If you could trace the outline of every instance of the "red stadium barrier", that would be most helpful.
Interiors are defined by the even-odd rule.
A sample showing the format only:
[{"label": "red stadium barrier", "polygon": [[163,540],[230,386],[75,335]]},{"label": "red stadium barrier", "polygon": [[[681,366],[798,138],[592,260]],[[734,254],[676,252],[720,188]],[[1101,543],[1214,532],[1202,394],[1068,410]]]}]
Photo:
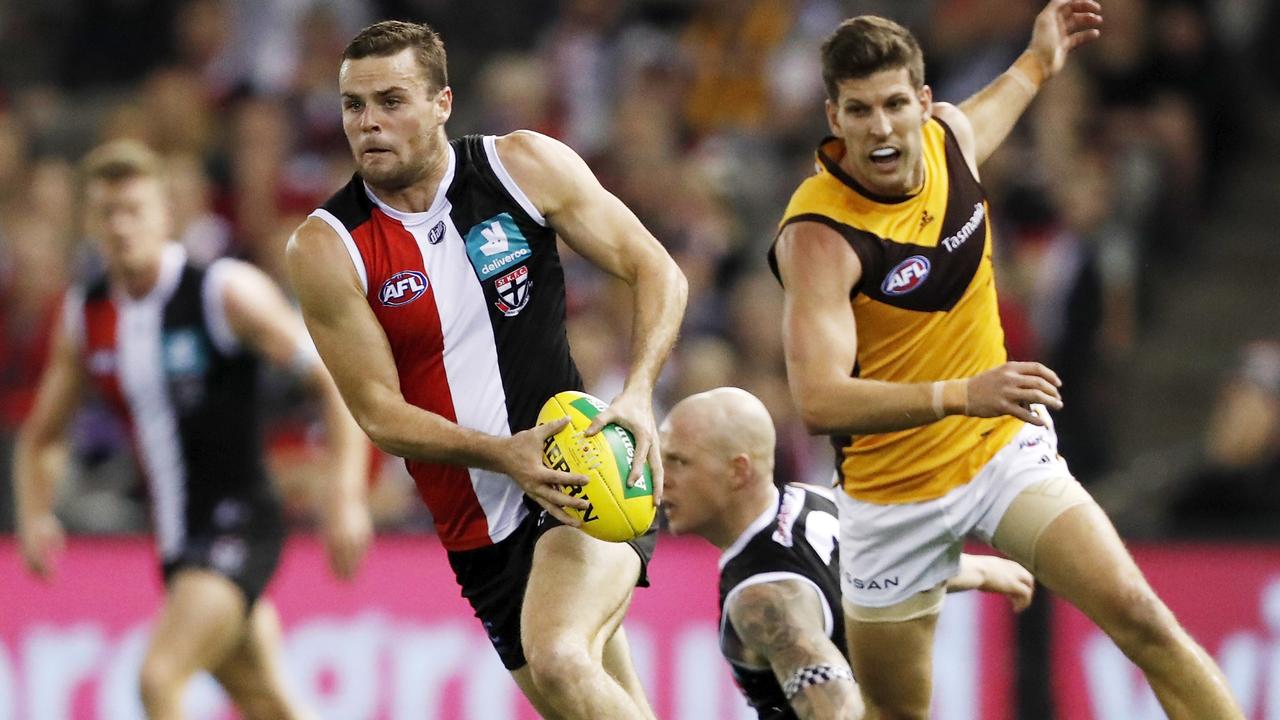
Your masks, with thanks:
[{"label": "red stadium barrier", "polygon": [[[1275,720],[1280,717],[1280,547],[1189,545],[1139,546],[1130,549],[1154,587],[1193,637],[1217,660],[1250,720]],[[1161,720],[1165,717],[1135,666],[1077,610],[1055,599],[1051,674],[1059,720]]]},{"label": "red stadium barrier", "polygon": [[[285,625],[285,658],[294,689],[325,718],[384,720],[442,718],[453,720],[523,720],[536,717],[519,695],[457,591],[442,550],[432,537],[380,537],[356,584],[341,585],[329,577],[319,545],[307,536],[293,539],[268,594],[278,606]],[[0,538],[0,720],[74,718],[141,719],[136,677],[151,617],[159,603],[159,584],[149,541],[141,539],[73,539],[51,586],[32,580],[23,569],[12,538]],[[676,720],[743,719],[753,717],[734,689],[718,652],[716,622],[716,550],[698,539],[663,537],[653,569],[654,588],[639,591],[626,625],[638,669],[660,717]],[[944,720],[1011,719],[1010,617],[1001,599],[967,594],[949,597],[939,637],[935,717]],[[201,677],[186,696],[189,719],[221,720],[232,716],[212,680]]]}]

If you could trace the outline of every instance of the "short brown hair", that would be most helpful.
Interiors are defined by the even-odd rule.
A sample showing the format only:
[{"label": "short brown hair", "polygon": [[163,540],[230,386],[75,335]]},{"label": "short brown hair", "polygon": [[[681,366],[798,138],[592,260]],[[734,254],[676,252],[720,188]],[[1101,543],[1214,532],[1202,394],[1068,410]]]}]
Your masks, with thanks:
[{"label": "short brown hair", "polygon": [[80,167],[81,183],[97,180],[111,182],[142,177],[161,179],[163,172],[163,162],[158,154],[142,142],[130,139],[112,141],[95,148],[83,160]]},{"label": "short brown hair", "polygon": [[438,33],[427,24],[393,20],[377,22],[365,28],[354,37],[342,53],[344,61],[369,57],[385,57],[394,55],[407,48],[412,48],[419,64],[434,89],[444,88],[447,84],[447,60],[444,45]]},{"label": "short brown hair", "polygon": [[821,49],[823,79],[829,99],[835,102],[838,98],[838,83],[843,80],[864,78],[881,71],[906,67],[912,85],[918,89],[924,85],[924,65],[923,54],[917,40],[906,28],[891,20],[873,15],[864,15],[846,19],[824,42]]}]

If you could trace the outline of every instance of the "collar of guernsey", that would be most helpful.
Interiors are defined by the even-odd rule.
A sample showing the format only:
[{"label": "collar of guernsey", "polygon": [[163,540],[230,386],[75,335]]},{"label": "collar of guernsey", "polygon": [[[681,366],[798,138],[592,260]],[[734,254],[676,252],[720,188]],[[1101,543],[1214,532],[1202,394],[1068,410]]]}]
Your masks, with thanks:
[{"label": "collar of guernsey", "polygon": [[[918,383],[974,376],[1007,361],[991,261],[992,242],[985,192],[969,168],[949,127],[933,118],[922,127],[925,181],[918,193],[901,197],[878,196],[868,191],[838,165],[845,151],[842,141],[831,137],[819,144],[815,173],[800,184],[789,203],[779,228],[795,222],[817,222],[839,233],[859,258],[864,272],[849,296],[857,327],[857,356],[850,375],[889,382]],[[1017,433],[1023,423],[1015,418],[974,418],[953,416],[922,427],[873,435],[833,437],[843,487],[853,498],[876,503],[909,503],[937,498],[966,483]],[[769,262],[777,270],[772,247]]]}]

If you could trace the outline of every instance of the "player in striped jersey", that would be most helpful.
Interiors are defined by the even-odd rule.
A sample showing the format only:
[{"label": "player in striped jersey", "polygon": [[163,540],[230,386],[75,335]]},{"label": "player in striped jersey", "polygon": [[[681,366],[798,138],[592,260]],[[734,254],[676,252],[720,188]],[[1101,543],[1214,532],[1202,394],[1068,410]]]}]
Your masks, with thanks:
[{"label": "player in striped jersey", "polygon": [[[576,530],[562,506],[586,504],[561,490],[584,479],[542,467],[542,442],[564,423],[534,427],[539,407],[561,390],[581,389],[582,381],[570,355],[565,326],[565,290],[556,237],[632,289],[632,364],[624,389],[587,432],[615,421],[635,433],[637,455],[651,461],[655,502],[660,501],[662,476],[650,395],[679,327],[687,292],[684,277],[664,249],[619,200],[603,188],[577,153],[555,140],[530,132],[448,139],[444,126],[453,110],[443,43],[427,25],[389,21],[365,28],[347,47],[339,71],[343,126],[358,169],[353,178],[301,226],[288,244],[288,265],[311,335],[358,422],[382,449],[403,457],[433,517],[464,597],[468,598],[505,666],[535,707],[547,717],[623,720],[653,716],[633,668],[621,623],[635,586],[646,584],[654,533],[624,545],[597,541]],[[638,462],[628,482],[643,482]]]},{"label": "player in striped jersey", "polygon": [[141,667],[141,693],[146,714],[154,720],[180,718],[184,685],[196,671],[210,671],[246,717],[268,719],[303,716],[285,690],[279,659],[280,626],[274,609],[261,594],[276,567],[285,534],[278,503],[263,464],[257,410],[259,366],[262,359],[293,369],[323,400],[334,474],[325,531],[332,565],[340,575],[350,576],[368,541],[371,527],[362,497],[369,448],[308,341],[302,322],[267,275],[247,263],[223,258],[204,268],[188,263],[182,247],[173,241],[160,159],[139,143],[123,141],[99,147],[83,162],[85,226],[105,261],[106,276],[70,291],[33,411],[20,430],[15,455],[18,533],[24,559],[33,573],[48,578],[63,538],[53,513],[54,485],[65,457],[61,450],[72,411],[90,386],[127,422],[148,487],[154,530],[167,591]]},{"label": "player in striped jersey", "polygon": [[[775,485],[773,474],[776,433],[765,405],[748,392],[737,388],[720,388],[688,397],[671,409],[660,430],[667,477],[665,512],[671,533],[699,535],[720,548],[720,647],[743,694],[762,720],[847,720],[862,717],[863,706],[848,665],[839,575],[838,511],[831,489],[799,484]],[[1030,573],[1013,562],[996,557],[961,555],[959,573],[947,582],[947,592],[975,589],[1006,594],[1017,612],[1030,603],[1034,586]]]},{"label": "player in striped jersey", "polygon": [[1104,513],[1074,478],[1060,455],[1048,410],[1062,407],[1058,376],[1040,363],[1007,362],[996,301],[989,208],[977,169],[1005,138],[1042,83],[1062,68],[1071,50],[1099,35],[1102,7],[1092,0],[1051,0],[1037,17],[1030,44],[1010,69],[959,107],[933,102],[919,45],[906,29],[881,17],[863,16],[844,21],[822,47],[827,119],[833,134],[818,147],[816,171],[794,192],[769,258],[785,288],[784,331],[789,382],[800,413],[812,431],[832,435],[840,455],[841,580],[851,658],[872,716],[907,719],[928,717],[932,679],[932,641],[945,581],[957,571],[960,541],[971,534],[1023,564],[1044,584],[1083,611],[1143,670],[1162,706],[1173,718],[1241,718],[1222,675],[1149,586]]}]

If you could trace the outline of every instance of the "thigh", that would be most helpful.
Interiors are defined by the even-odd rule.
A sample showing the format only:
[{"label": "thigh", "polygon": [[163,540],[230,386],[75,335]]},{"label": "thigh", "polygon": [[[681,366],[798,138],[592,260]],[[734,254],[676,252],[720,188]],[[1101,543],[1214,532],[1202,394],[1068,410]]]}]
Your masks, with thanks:
[{"label": "thigh", "polygon": [[146,663],[161,663],[176,676],[185,677],[201,670],[210,670],[218,666],[242,640],[246,629],[246,600],[241,590],[224,576],[201,568],[180,568],[171,572],[163,608],[153,629],[146,655]]},{"label": "thigh", "polygon": [[851,666],[869,710],[873,708],[886,712],[889,716],[926,717],[930,707],[932,678],[932,650],[938,615],[937,611],[900,622],[864,621],[850,615],[846,607],[845,627]]},{"label": "thigh", "polygon": [[1050,590],[1072,603],[1106,631],[1114,630],[1117,623],[1137,610],[1154,604],[1154,594],[1108,518],[1099,506],[1091,500],[1075,506],[1060,515],[1043,532],[1036,547],[1034,575]]},{"label": "thigh", "polygon": [[1059,475],[1040,480],[1022,489],[1008,505],[989,541],[995,549],[1021,564],[1035,575],[1039,566],[1037,559],[1039,545],[1047,530],[1060,517],[1076,506],[1095,504],[1089,494],[1073,477]]},{"label": "thigh", "polygon": [[560,526],[549,530],[537,541],[521,612],[521,640],[526,645],[550,641],[568,640],[586,643],[595,657],[600,658],[606,641],[624,614],[641,571],[641,561],[635,550],[625,543],[613,543],[597,540],[574,528]]}]

